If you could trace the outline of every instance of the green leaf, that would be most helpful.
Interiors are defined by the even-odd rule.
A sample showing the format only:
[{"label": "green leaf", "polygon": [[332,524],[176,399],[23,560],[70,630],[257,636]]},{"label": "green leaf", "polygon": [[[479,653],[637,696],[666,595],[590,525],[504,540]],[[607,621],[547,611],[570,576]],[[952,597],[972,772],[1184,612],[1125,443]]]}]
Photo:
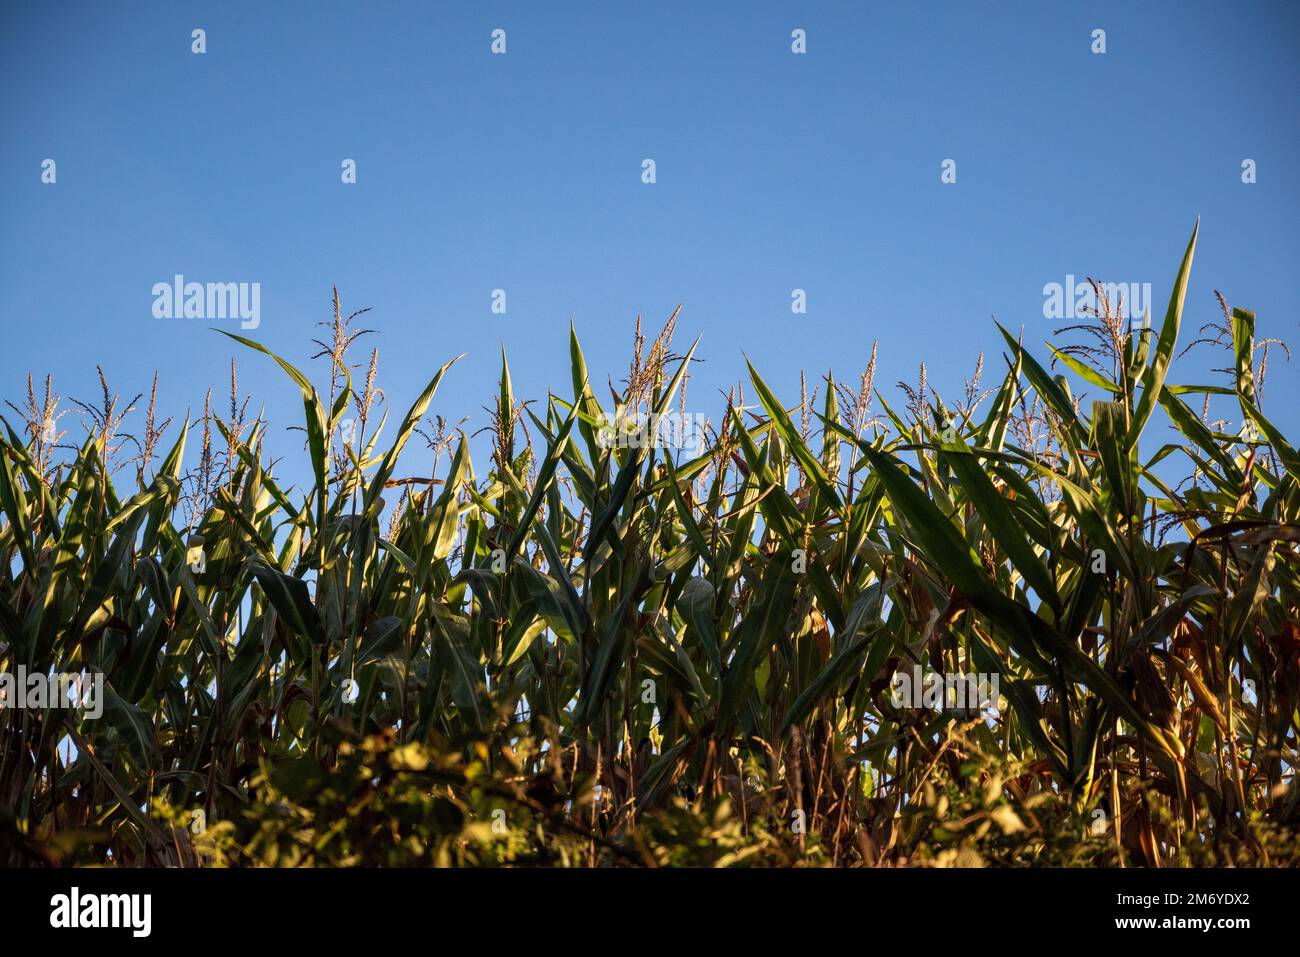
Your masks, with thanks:
[{"label": "green leaf", "polygon": [[1154,354],[1142,374],[1142,393],[1134,411],[1127,439],[1127,449],[1134,449],[1161,393],[1166,375],[1175,349],[1199,227],[1199,218],[1189,241],[1174,284],[1161,332]]}]

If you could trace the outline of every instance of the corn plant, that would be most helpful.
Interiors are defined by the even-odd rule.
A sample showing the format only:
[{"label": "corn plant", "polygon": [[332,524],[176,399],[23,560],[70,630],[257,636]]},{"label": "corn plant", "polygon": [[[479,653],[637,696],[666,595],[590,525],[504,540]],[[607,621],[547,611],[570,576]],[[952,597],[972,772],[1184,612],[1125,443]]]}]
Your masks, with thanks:
[{"label": "corn plant", "polygon": [[[1261,409],[1254,313],[1226,311],[1230,385],[1170,383],[1197,233],[1192,232],[1160,327],[1129,328],[1105,304],[1083,347],[1062,341],[1040,356],[1004,328],[1006,372],[997,388],[945,403],[923,380],[896,409],[874,385],[876,355],[854,390],[828,374],[814,399],[784,404],[751,365],[695,451],[608,441],[613,426],[682,410],[696,348],[673,352],[676,313],[652,343],[638,332],[627,380],[603,404],[572,328],[570,386],[533,404],[516,396],[505,355],[489,414],[491,453],[481,474],[471,460],[472,437],[429,411],[455,360],[440,367],[402,415],[377,421],[376,356],[358,385],[346,354],[356,337],[335,302],[327,386],[248,338],[230,337],[282,370],[302,398],[306,488],[283,484],[266,449],[266,422],[247,419],[232,378],[231,411],[176,425],[169,445],[151,406],[126,488],[120,488],[122,410],[107,389],[80,445],[60,443],[58,396],[30,397],[0,438],[0,664],[6,672],[104,674],[103,716],[57,707],[0,709],[0,851],[9,865],[65,863],[291,865],[544,863],[565,865],[1017,863],[1139,865],[1295,862],[1300,681],[1300,457]],[[900,706],[892,688],[911,669],[997,676],[997,707]],[[1188,404],[1198,396],[1236,402],[1244,428],[1231,433]],[[437,452],[433,475],[403,475],[402,452],[419,435]],[[1093,398],[1085,405],[1059,367]]]}]

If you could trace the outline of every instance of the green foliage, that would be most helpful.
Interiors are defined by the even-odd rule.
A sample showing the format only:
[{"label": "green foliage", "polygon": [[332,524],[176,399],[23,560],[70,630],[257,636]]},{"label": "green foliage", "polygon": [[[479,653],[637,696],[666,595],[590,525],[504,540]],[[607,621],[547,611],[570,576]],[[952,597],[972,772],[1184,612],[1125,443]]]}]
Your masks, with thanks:
[{"label": "green foliage", "polygon": [[[282,486],[260,422],[245,419],[232,378],[231,414],[187,422],[164,455],[151,406],[128,489],[118,490],[124,445],[110,392],[79,446],[59,442],[57,400],[30,398],[0,441],[0,671],[104,673],[103,717],[57,708],[0,710],[0,857],[11,864],[716,866],[1245,864],[1296,860],[1300,684],[1300,510],[1296,453],[1262,409],[1253,312],[1227,313],[1232,387],[1170,384],[1196,234],[1192,234],[1161,330],[1132,331],[1107,309],[1085,348],[1059,342],[1050,354],[1101,396],[1088,407],[1018,339],[1006,333],[1008,373],[996,390],[946,405],[922,383],[897,412],[874,389],[875,357],[856,392],[826,380],[824,401],[786,406],[750,367],[751,407],[738,386],[697,452],[603,442],[608,425],[683,408],[691,359],[670,350],[676,315],[652,344],[639,337],[625,388],[602,407],[575,332],[570,337],[572,396],[530,406],[516,398],[506,362],[491,414],[492,452],[486,474],[476,472],[467,436],[431,414],[446,363],[397,425],[375,421],[375,359],[363,386],[354,383],[345,355],[355,337],[336,311],[328,388],[250,340],[237,341],[275,360],[302,397],[308,489]],[[996,715],[893,705],[890,679],[918,665],[937,672],[998,675],[1002,698]],[[1228,394],[1251,429],[1238,435],[1194,412],[1184,397]],[[402,451],[419,434],[436,453],[430,475],[401,475]]]}]

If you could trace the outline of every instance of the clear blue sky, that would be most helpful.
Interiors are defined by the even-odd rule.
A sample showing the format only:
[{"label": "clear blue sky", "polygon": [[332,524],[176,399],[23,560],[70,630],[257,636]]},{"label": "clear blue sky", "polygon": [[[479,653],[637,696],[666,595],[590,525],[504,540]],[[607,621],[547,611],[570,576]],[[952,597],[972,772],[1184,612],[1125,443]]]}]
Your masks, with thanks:
[{"label": "clear blue sky", "polygon": [[[1296,50],[1300,48],[1300,4],[1290,2],[942,3],[465,3],[6,3],[0,11],[0,397],[18,399],[26,372],[52,372],[61,394],[94,398],[98,362],[123,394],[145,390],[156,367],[164,411],[183,414],[210,383],[224,396],[228,361],[238,348],[199,320],[153,318],[151,286],[181,272],[190,280],[262,283],[260,341],[303,366],[336,283],[348,308],[370,307],[384,388],[399,415],[443,360],[465,351],[433,409],[483,425],[504,341],[520,395],[569,391],[566,327],[574,318],[596,376],[624,374],[634,315],[654,327],[682,302],[681,340],[703,333],[690,407],[717,415],[717,390],[743,375],[742,348],[783,396],[796,400],[799,370],[855,377],[878,337],[881,384],[914,379],[922,358],[941,393],[956,395],[982,349],[992,378],[1002,366],[993,315],[1038,345],[1054,324],[1042,316],[1044,284],[1072,275],[1152,283],[1160,317],[1183,246],[1198,214],[1203,227],[1185,319],[1188,331],[1218,315],[1212,289],[1259,313],[1260,333],[1300,341],[1292,292],[1300,256]],[[241,384],[268,407],[274,451],[297,458],[300,441],[282,430],[302,415],[293,386],[264,358],[240,351]],[[1293,434],[1300,433],[1297,363],[1273,362],[1265,408]],[[1173,381],[1205,381],[1223,358],[1200,351],[1176,364]],[[492,29],[507,30],[507,55],[490,54]],[[492,289],[507,290],[508,314],[490,313]],[[793,288],[807,290],[808,314],[791,315]],[[807,30],[807,55],[791,54],[792,29]],[[344,158],[357,160],[358,184],[339,182]],[[940,163],[957,160],[958,183],[940,184]],[[207,30],[207,53],[190,53],[193,28]],[[57,160],[57,184],[41,184],[43,159]],[[1242,159],[1257,161],[1258,183],[1241,183]],[[641,183],[642,159],[657,161],[657,184]],[[1092,29],[1106,29],[1107,53],[1090,52]]]}]

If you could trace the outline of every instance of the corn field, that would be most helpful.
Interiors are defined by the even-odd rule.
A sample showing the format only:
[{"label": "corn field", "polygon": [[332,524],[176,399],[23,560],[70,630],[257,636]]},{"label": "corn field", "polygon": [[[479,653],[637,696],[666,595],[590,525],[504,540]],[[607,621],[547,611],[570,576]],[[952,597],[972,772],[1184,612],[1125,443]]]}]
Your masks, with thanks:
[{"label": "corn field", "polygon": [[[436,417],[436,390],[457,368],[447,361],[399,419],[377,386],[377,359],[348,361],[359,334],[337,304],[320,349],[327,372],[319,382],[251,340],[231,335],[245,361],[276,362],[302,397],[304,421],[288,443],[311,487],[282,485],[265,444],[269,423],[248,416],[232,377],[230,410],[161,423],[151,401],[139,432],[105,384],[102,403],[63,407],[48,382],[7,406],[0,453],[0,671],[103,674],[103,716],[58,706],[0,709],[0,859],[9,866],[330,866],[375,865],[717,866],[1084,865],[1141,867],[1299,863],[1300,457],[1261,409],[1268,350],[1285,346],[1256,335],[1254,313],[1223,302],[1191,351],[1215,383],[1173,384],[1167,374],[1194,336],[1182,322],[1195,230],[1161,321],[1133,324],[1113,302],[1042,349],[1003,329],[1005,366],[983,390],[983,360],[960,396],[942,400],[923,378],[888,397],[875,381],[876,358],[853,380],[821,379],[795,401],[780,400],[752,366],[711,418],[704,444],[691,451],[607,440],[628,423],[684,409],[696,347],[674,352],[675,315],[653,340],[638,331],[628,374],[605,400],[573,332],[569,385],[531,404],[515,394],[505,359],[484,427],[491,455],[475,467],[472,430]],[[894,679],[914,670],[997,676],[996,708],[898,707]],[[435,450],[430,474],[409,475],[401,461],[413,439]],[[1210,421],[1211,401],[1233,408],[1229,421]]]}]

